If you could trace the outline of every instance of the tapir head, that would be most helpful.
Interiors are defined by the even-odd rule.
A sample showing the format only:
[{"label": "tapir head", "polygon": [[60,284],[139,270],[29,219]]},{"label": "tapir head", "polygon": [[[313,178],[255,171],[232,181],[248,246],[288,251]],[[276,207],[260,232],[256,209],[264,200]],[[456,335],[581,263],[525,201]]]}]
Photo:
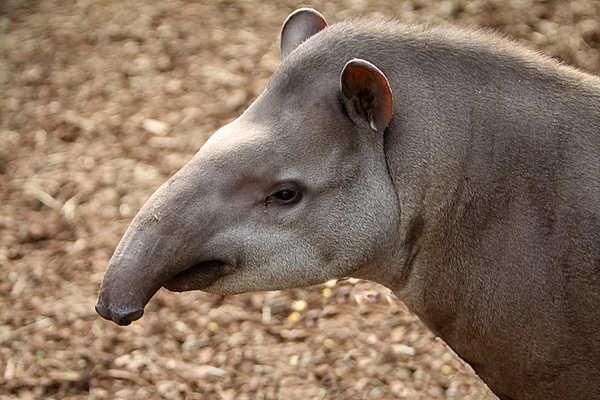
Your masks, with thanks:
[{"label": "tapir head", "polygon": [[141,317],[144,307],[157,290],[163,287],[175,291],[201,290],[221,294],[228,294],[306,286],[348,276],[371,277],[392,258],[397,237],[398,200],[388,173],[384,149],[384,132],[392,117],[392,93],[385,74],[366,60],[348,59],[333,63],[314,55],[309,44],[326,26],[325,19],[314,10],[302,9],[290,15],[283,27],[281,35],[282,63],[262,95],[236,120],[218,130],[185,167],[159,188],[135,217],[112,257],[102,284],[96,309],[101,316],[124,326]]}]

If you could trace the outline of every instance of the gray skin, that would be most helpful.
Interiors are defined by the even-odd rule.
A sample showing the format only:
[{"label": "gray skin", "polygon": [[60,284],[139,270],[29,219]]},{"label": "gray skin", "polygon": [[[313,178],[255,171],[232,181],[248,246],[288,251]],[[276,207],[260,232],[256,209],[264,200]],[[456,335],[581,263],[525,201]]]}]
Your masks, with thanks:
[{"label": "gray skin", "polygon": [[100,315],[124,326],[142,316],[144,306],[161,286],[173,291],[200,290],[223,295],[306,286],[345,276],[368,279],[389,287],[437,335],[444,339],[477,373],[501,399],[600,399],[600,80],[539,55],[508,40],[480,31],[406,24],[390,20],[361,18],[329,26],[315,10],[303,9],[291,14],[281,31],[282,62],[264,91],[240,118],[218,130],[185,167],[159,188],[136,216],[110,261],[96,307]]}]

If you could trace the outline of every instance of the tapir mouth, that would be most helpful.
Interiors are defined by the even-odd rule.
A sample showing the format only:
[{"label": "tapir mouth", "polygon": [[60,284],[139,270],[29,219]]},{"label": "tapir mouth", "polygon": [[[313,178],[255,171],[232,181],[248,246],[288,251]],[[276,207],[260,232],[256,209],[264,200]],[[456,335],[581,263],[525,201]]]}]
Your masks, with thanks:
[{"label": "tapir mouth", "polygon": [[162,286],[171,291],[179,292],[195,290],[199,290],[208,287],[221,278],[232,273],[236,268],[230,263],[218,260],[212,260],[193,265],[164,282]]},{"label": "tapir mouth", "polygon": [[[116,282],[112,279],[105,278],[100,293],[98,301],[95,307],[98,314],[106,319],[111,320],[120,325],[127,325],[143,316],[145,305],[162,285],[169,290],[178,292],[204,289],[211,285],[220,278],[230,274],[237,268],[231,263],[217,260],[213,260],[196,264],[178,273],[157,286],[153,285],[146,290],[134,290],[130,287],[126,290],[120,287],[119,282],[127,285],[127,281],[120,281]],[[121,295],[111,296],[119,288]]]}]

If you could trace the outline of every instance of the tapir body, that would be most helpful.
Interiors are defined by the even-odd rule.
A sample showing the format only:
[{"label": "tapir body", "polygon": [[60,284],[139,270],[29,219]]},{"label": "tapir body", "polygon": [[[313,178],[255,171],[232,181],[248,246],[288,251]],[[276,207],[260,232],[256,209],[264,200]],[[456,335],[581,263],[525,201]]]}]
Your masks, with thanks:
[{"label": "tapir body", "polygon": [[198,289],[223,294],[306,286],[348,276],[373,280],[390,288],[434,333],[444,339],[502,399],[600,399],[600,79],[558,63],[510,41],[485,32],[447,27],[432,27],[371,18],[354,19],[327,27],[321,15],[305,8],[290,15],[282,31],[282,62],[262,94],[237,120],[217,131],[183,169],[159,188],[135,218],[111,259],[96,308],[102,316],[124,325],[142,316],[145,304],[161,286],[178,291]]}]

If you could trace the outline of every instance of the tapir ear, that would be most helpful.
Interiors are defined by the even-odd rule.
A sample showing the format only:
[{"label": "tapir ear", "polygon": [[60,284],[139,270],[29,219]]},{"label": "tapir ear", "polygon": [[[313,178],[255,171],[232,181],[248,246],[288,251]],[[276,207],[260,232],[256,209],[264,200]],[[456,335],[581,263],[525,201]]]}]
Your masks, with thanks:
[{"label": "tapir ear", "polygon": [[292,51],[304,41],[326,27],[327,23],[322,15],[317,11],[311,8],[301,8],[291,13],[284,23],[281,32],[281,60],[285,59]]},{"label": "tapir ear", "polygon": [[370,128],[379,132],[383,132],[387,127],[392,117],[393,109],[393,99],[391,89],[388,81],[385,75],[374,65],[367,61],[360,59],[353,59],[346,64],[341,74],[340,82],[341,86],[341,93],[343,101],[349,116],[358,126],[367,123]]}]

